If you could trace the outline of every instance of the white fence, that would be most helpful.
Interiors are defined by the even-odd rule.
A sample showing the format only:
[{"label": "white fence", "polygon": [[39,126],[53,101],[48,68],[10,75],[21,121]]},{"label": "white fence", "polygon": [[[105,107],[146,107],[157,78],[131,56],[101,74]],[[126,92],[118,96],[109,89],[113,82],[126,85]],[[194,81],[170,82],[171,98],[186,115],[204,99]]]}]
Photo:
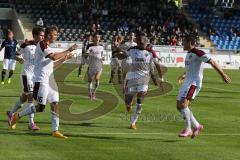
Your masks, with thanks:
[{"label": "white fence", "polygon": [[[162,46],[154,46],[154,49],[157,53],[161,60],[162,64],[166,66],[167,67],[184,67],[184,63],[186,52],[184,51],[182,47]],[[235,54],[222,54],[212,53],[210,48],[199,48],[209,54],[214,59],[219,63],[222,68],[229,69],[239,69],[240,67],[240,56]],[[57,42],[51,47],[56,51],[62,51],[64,50],[73,44],[75,43],[73,42],[68,42],[70,43],[62,42]],[[104,64],[110,64],[111,58],[111,46],[109,45],[105,45],[104,55],[105,59]],[[71,63],[79,63],[81,56],[82,47],[82,43],[78,43],[79,47],[80,48],[73,52],[75,53],[75,58],[71,60]],[[3,52],[4,51],[0,52],[0,60],[2,60],[3,56]],[[205,66],[206,68],[210,68],[211,66],[207,64]]]}]

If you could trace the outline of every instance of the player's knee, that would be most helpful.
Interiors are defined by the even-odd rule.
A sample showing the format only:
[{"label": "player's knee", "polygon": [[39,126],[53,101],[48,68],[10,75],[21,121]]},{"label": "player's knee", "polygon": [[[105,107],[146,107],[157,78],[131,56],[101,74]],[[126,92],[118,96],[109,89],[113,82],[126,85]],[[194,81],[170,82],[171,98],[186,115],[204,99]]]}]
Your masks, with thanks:
[{"label": "player's knee", "polygon": [[9,72],[10,74],[14,74],[12,73],[15,71],[11,70]]},{"label": "player's knee", "polygon": [[185,99],[181,101],[180,104],[180,108],[184,108],[188,107],[189,102],[187,102],[189,101]]},{"label": "player's knee", "polygon": [[5,74],[6,73],[6,69],[3,69],[2,72],[3,73]]},{"label": "player's knee", "polygon": [[39,112],[43,112],[45,108],[45,105],[41,104],[38,104],[36,107],[36,111]]}]

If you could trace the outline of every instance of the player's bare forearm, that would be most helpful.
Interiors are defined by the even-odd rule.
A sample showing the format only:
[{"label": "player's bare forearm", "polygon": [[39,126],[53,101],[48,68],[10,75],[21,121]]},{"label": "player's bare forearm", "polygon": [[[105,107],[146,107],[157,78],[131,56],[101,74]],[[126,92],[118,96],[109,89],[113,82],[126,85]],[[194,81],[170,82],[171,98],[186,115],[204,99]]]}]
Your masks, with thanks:
[{"label": "player's bare forearm", "polygon": [[163,76],[160,64],[158,62],[154,62],[155,65],[158,72],[159,77],[162,78]]},{"label": "player's bare forearm", "polygon": [[62,58],[54,62],[54,68],[56,68],[63,63],[64,63],[65,59],[65,57]]},{"label": "player's bare forearm", "polygon": [[66,60],[70,59],[75,55],[71,53],[70,53],[66,55],[61,57],[60,59],[54,62],[54,68],[58,67],[60,65],[66,61]]},{"label": "player's bare forearm", "polygon": [[217,62],[211,59],[210,59],[208,63],[219,73],[222,78],[226,83],[230,83],[231,81],[231,80],[228,76],[218,64]]},{"label": "player's bare forearm", "polygon": [[78,46],[75,44],[68,49],[62,52],[56,52],[49,55],[49,58],[55,61],[58,60],[59,60],[63,57],[69,55],[67,54],[71,54],[72,51],[76,50]]},{"label": "player's bare forearm", "polygon": [[56,61],[60,60],[60,59],[68,54],[72,53],[68,51],[63,51],[65,52],[59,52],[51,53],[48,57],[52,60]]}]

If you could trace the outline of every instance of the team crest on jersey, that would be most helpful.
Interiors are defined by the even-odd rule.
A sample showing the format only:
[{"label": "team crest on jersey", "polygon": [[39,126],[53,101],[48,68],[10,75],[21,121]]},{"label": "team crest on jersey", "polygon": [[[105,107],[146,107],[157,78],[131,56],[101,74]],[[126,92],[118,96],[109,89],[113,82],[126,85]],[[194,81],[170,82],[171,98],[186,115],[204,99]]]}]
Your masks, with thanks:
[{"label": "team crest on jersey", "polygon": [[190,55],[189,58],[190,60],[192,57],[192,55]]}]

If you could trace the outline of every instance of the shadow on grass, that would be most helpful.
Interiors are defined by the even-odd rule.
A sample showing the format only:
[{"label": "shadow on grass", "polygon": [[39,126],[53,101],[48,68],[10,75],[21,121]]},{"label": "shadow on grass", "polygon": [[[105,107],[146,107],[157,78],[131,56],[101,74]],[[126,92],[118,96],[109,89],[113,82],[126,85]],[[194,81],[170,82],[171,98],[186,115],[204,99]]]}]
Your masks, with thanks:
[{"label": "shadow on grass", "polygon": [[[127,142],[132,141],[154,141],[170,143],[175,143],[181,141],[181,140],[174,139],[168,140],[170,139],[156,138],[145,138],[141,137],[143,138],[137,137],[121,137],[109,136],[93,135],[88,135],[78,134],[80,135],[74,134],[66,134],[66,136],[71,137],[90,138],[89,139],[107,140],[120,141],[129,141]],[[129,133],[130,135],[132,134],[130,133]]]}]

